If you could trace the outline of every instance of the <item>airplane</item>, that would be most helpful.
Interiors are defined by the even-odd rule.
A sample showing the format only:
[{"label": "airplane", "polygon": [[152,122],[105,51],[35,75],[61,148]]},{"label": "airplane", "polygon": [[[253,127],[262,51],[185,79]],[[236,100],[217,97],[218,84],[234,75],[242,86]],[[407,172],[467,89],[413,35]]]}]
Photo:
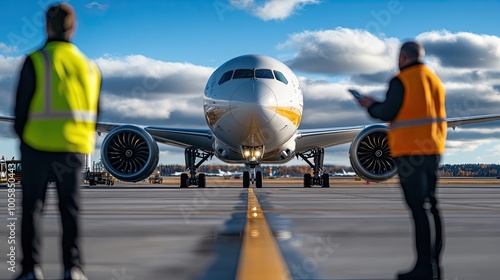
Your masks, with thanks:
[{"label": "airplane", "polygon": [[229,171],[225,172],[227,171],[223,171],[220,169],[218,169],[218,174],[220,174],[220,176],[224,177],[229,175]]},{"label": "airplane", "polygon": [[[252,183],[258,188],[263,187],[263,173],[255,169],[263,164],[277,165],[285,163],[296,157],[302,158],[314,171],[303,175],[303,187],[319,186],[329,187],[329,173],[323,172],[324,148],[351,142],[349,153],[351,165],[358,176],[367,181],[378,182],[390,179],[398,173],[394,160],[390,156],[387,138],[388,124],[382,123],[360,126],[305,129],[299,129],[303,111],[303,93],[297,77],[290,68],[280,61],[268,56],[251,54],[237,57],[224,63],[214,71],[208,80],[204,91],[203,104],[204,114],[208,128],[204,129],[146,126],[105,122],[98,122],[96,129],[98,133],[107,133],[101,145],[101,158],[105,168],[116,178],[123,181],[136,182],[145,179],[156,169],[159,159],[158,143],[184,148],[185,154],[185,162],[188,172],[180,174],[180,188],[186,188],[193,185],[201,188],[206,186],[206,175],[196,171],[200,165],[214,156],[225,163],[234,164],[243,164],[248,168],[243,173],[242,186],[247,189]],[[467,117],[447,118],[448,127],[491,121],[500,120],[500,114]],[[13,122],[14,117],[0,117],[0,121]]]},{"label": "airplane", "polygon": [[223,175],[222,176],[226,179],[230,179],[232,178],[239,179],[242,175],[243,177],[244,172],[237,172],[239,171],[234,172],[226,171],[221,171],[219,168],[219,173]]},{"label": "airplane", "polygon": [[338,172],[340,173],[332,173],[331,176],[339,176],[343,177],[348,176],[356,176],[356,172],[346,172],[345,169],[342,169],[342,173]]},{"label": "airplane", "polygon": [[217,173],[208,173],[204,172],[206,176],[217,177],[223,177],[227,174],[225,173],[227,172],[221,171],[219,168]]}]

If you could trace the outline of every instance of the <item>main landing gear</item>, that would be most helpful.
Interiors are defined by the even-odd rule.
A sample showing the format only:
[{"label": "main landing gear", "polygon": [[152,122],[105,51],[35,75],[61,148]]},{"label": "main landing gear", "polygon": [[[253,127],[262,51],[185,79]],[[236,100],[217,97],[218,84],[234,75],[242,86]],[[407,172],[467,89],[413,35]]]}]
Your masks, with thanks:
[{"label": "main landing gear", "polygon": [[[199,167],[203,163],[208,159],[213,157],[213,153],[202,151],[192,148],[185,148],[185,162],[186,166],[189,171],[189,175],[185,173],[181,174],[180,181],[180,188],[186,188],[192,185],[196,185],[200,188],[204,188],[206,185],[206,179],[205,174],[201,173],[196,177],[196,171]],[[200,159],[198,163],[195,162],[198,158]]]},{"label": "main landing gear", "polygon": [[[329,179],[329,173],[323,173],[322,176],[319,175],[323,168],[324,154],[324,148],[316,148],[318,149],[313,149],[306,152],[298,154],[303,160],[307,162],[310,167],[313,168],[313,176],[309,173],[304,174],[304,179],[303,186],[306,188],[316,185],[318,185],[326,188],[330,188]],[[313,158],[314,164],[308,159]]]}]

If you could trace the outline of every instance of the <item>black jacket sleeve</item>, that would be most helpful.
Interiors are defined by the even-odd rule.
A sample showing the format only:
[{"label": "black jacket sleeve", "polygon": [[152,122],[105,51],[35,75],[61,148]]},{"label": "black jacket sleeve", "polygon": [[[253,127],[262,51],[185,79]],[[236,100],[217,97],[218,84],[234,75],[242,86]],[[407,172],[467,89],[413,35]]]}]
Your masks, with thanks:
[{"label": "black jacket sleeve", "polygon": [[374,118],[379,119],[385,121],[391,121],[395,119],[399,112],[403,103],[404,95],[404,86],[400,80],[396,77],[390,81],[389,88],[386,94],[386,98],[384,102],[377,102],[368,108],[368,113]]},{"label": "black jacket sleeve", "polygon": [[35,72],[32,60],[28,56],[24,63],[20,74],[19,81],[16,94],[16,102],[14,112],[15,117],[14,128],[16,133],[22,142],[22,136],[26,122],[27,122],[28,114],[29,107],[35,91],[36,85],[36,79]]}]

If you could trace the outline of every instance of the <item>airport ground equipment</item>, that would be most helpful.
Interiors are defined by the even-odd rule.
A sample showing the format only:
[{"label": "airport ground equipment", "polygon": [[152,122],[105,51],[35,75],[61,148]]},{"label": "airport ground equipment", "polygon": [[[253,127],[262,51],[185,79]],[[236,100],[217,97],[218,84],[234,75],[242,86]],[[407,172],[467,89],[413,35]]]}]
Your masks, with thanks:
[{"label": "airport ground equipment", "polygon": [[88,172],[86,178],[85,178],[88,182],[89,186],[98,185],[106,185],[110,186],[115,184],[115,179],[110,173],[106,172]]},{"label": "airport ground equipment", "polygon": [[8,184],[7,183],[7,178],[8,172],[7,167],[4,156],[3,155],[0,161],[0,185]]},{"label": "airport ground equipment", "polygon": [[161,177],[159,172],[158,172],[155,174],[150,176],[149,179],[149,183],[152,184],[162,184],[163,180],[163,178]]},{"label": "airport ground equipment", "polygon": [[22,183],[22,171],[21,160],[17,160],[13,159],[9,160],[5,160],[4,156],[3,155],[0,161],[0,185],[8,184],[7,183],[10,177],[14,178],[14,183],[17,182]]}]

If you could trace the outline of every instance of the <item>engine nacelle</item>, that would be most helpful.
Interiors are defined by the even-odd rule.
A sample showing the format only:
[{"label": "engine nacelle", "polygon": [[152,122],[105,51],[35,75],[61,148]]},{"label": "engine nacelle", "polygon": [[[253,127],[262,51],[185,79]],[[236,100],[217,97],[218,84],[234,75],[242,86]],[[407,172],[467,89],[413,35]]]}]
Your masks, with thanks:
[{"label": "engine nacelle", "polygon": [[101,159],[106,170],[119,180],[130,182],[136,182],[147,178],[157,167],[159,159],[159,149],[157,144],[151,135],[142,128],[132,125],[122,125],[112,130],[105,138],[101,147]]},{"label": "engine nacelle", "polygon": [[386,125],[382,125],[378,124],[367,127],[360,132],[355,138],[351,144],[349,151],[351,165],[358,176],[365,180],[369,181],[378,182],[387,180],[393,177],[397,174],[397,169],[395,161],[391,156],[388,141],[387,133],[389,129]]}]

